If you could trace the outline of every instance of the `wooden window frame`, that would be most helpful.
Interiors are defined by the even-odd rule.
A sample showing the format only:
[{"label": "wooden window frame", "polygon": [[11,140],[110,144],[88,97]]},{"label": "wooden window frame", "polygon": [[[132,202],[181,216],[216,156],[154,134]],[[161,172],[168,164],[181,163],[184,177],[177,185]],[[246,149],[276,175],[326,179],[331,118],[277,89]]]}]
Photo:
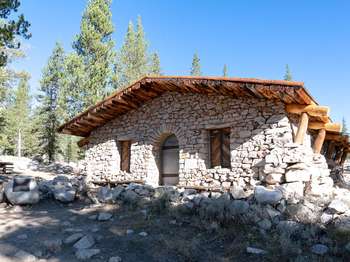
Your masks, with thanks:
[{"label": "wooden window frame", "polygon": [[[222,168],[226,168],[230,169],[231,167],[231,160],[230,141],[230,135],[231,131],[230,128],[219,128],[215,129],[209,129],[209,162],[210,168],[213,168],[217,166],[221,166]],[[212,153],[213,148],[212,144],[213,135],[214,132],[219,132],[220,138],[220,165],[217,165],[213,164],[213,158],[212,160],[213,151]],[[227,158],[225,162],[224,155],[224,135],[228,135],[229,137],[229,141],[228,145],[229,149],[228,160]],[[227,165],[224,163],[227,162]]]},{"label": "wooden window frame", "polygon": [[[121,140],[123,141],[119,141],[120,155],[120,169],[121,171],[130,172],[130,168],[131,152],[131,140]],[[128,160],[127,165],[125,168],[123,164],[124,162],[124,145],[126,144],[128,152],[127,154],[128,156]]]}]

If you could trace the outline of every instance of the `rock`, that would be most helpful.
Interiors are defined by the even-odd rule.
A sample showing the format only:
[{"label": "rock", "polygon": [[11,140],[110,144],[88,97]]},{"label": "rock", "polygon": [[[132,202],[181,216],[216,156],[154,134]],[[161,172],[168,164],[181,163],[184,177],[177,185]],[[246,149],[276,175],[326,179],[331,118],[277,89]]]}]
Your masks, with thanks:
[{"label": "rock", "polygon": [[139,235],[143,237],[149,236],[148,235],[148,233],[146,232],[140,232]]},{"label": "rock", "polygon": [[14,257],[18,259],[21,262],[32,262],[36,261],[36,257],[33,255],[25,251],[21,250],[19,251],[18,252],[14,254]]},{"label": "rock", "polygon": [[90,220],[96,220],[98,216],[96,215],[92,215],[87,218]]},{"label": "rock", "polygon": [[118,256],[113,257],[109,258],[108,262],[120,262],[123,260]]},{"label": "rock", "polygon": [[259,255],[266,255],[268,252],[262,249],[251,247],[247,247],[246,250],[247,253]]},{"label": "rock", "polygon": [[77,259],[82,260],[86,260],[91,258],[96,255],[100,253],[100,250],[98,249],[80,249],[76,251],[75,256],[76,254]]},{"label": "rock", "polygon": [[235,200],[231,202],[230,206],[230,210],[232,215],[237,215],[244,214],[248,211],[249,207],[249,205],[247,201],[241,200]]},{"label": "rock", "polygon": [[245,131],[240,131],[239,133],[239,137],[242,138],[247,138],[251,136],[251,131],[243,130]]},{"label": "rock", "polygon": [[106,221],[111,219],[113,215],[110,213],[104,212],[102,212],[98,214],[97,220],[100,221]]},{"label": "rock", "polygon": [[281,233],[288,232],[290,234],[294,234],[294,233],[302,230],[303,229],[303,225],[295,221],[287,220],[283,220],[282,222],[281,220],[277,226],[277,230]]},{"label": "rock", "polygon": [[130,229],[127,229],[126,231],[126,235],[130,235],[134,233],[134,230]]},{"label": "rock", "polygon": [[71,244],[75,243],[84,236],[82,233],[76,233],[74,234],[73,234],[66,238],[63,242],[65,244]]},{"label": "rock", "polygon": [[1,204],[4,200],[4,188],[2,184],[0,186],[0,202]]},{"label": "rock", "polygon": [[338,213],[338,214],[345,213],[349,208],[344,202],[338,199],[334,199],[329,205],[328,208],[331,212]]},{"label": "rock", "polygon": [[293,203],[295,204],[299,202],[304,196],[304,184],[301,182],[295,182],[291,183],[286,183],[278,187],[278,189],[282,192],[283,198],[287,200],[288,203]]},{"label": "rock", "polygon": [[333,215],[325,213],[323,213],[320,218],[321,223],[323,224],[327,224],[331,222],[333,218]]},{"label": "rock", "polygon": [[24,240],[28,239],[28,238],[27,234],[20,234],[22,235],[18,235],[17,238],[17,239]]},{"label": "rock", "polygon": [[55,199],[59,201],[64,203],[68,203],[74,201],[76,194],[76,190],[72,187],[56,187],[53,192],[54,196]]},{"label": "rock", "polygon": [[345,248],[347,252],[350,252],[350,242],[346,244]]},{"label": "rock", "polygon": [[45,240],[43,243],[44,247],[49,251],[53,253],[56,253],[60,251],[62,247],[62,240],[60,239],[51,239],[49,240]]},{"label": "rock", "polygon": [[315,254],[323,256],[324,255],[327,253],[328,253],[329,249],[326,245],[320,244],[316,244],[311,247],[311,252]]},{"label": "rock", "polygon": [[99,202],[104,203],[113,203],[115,200],[113,195],[113,191],[110,188],[106,187],[101,187],[98,192],[97,195],[97,199],[98,197]]},{"label": "rock", "polygon": [[137,202],[139,198],[139,195],[133,191],[131,190],[127,190],[125,194],[124,195],[124,201],[127,203],[132,204]]},{"label": "rock", "polygon": [[282,183],[283,181],[283,174],[275,173],[270,173],[272,174],[268,174],[265,179],[266,183],[271,185],[278,184]]},{"label": "rock", "polygon": [[268,219],[264,219],[260,221],[259,220],[258,225],[259,227],[264,230],[270,230],[272,226],[272,224]]},{"label": "rock", "polygon": [[305,170],[291,169],[293,170],[288,170],[285,175],[285,178],[286,182],[306,182],[310,181],[311,177],[311,174],[309,170]]},{"label": "rock", "polygon": [[282,192],[279,190],[268,189],[262,186],[257,186],[255,187],[254,196],[255,198],[258,203],[265,204],[271,204],[273,205],[279,203],[279,202],[282,198]]},{"label": "rock", "polygon": [[87,236],[82,237],[79,241],[75,243],[73,247],[77,249],[87,249],[91,247],[95,244],[95,241],[93,237],[89,235],[85,235]]},{"label": "rock", "polygon": [[322,207],[319,206],[305,200],[304,201],[303,203],[293,204],[288,205],[286,211],[290,218],[294,220],[299,222],[308,224],[309,223],[318,223],[321,215]]},{"label": "rock", "polygon": [[[35,204],[39,202],[40,198],[39,193],[38,186],[36,182],[33,178],[27,177],[15,177],[6,184],[4,191],[6,197],[11,204],[16,205]],[[24,189],[25,185],[21,186],[23,188],[17,187],[19,188],[13,188],[14,184],[19,184],[23,183],[28,183],[28,192],[27,189]]]},{"label": "rock", "polygon": [[248,197],[250,195],[244,191],[242,187],[234,185],[231,188],[230,192],[233,198],[236,199],[244,199]]}]

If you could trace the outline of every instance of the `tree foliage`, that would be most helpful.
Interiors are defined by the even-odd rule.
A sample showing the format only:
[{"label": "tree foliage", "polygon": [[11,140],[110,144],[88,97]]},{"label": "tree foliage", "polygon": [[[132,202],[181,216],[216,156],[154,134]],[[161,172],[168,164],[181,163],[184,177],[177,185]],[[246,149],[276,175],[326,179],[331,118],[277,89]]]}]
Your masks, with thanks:
[{"label": "tree foliage", "polygon": [[347,123],[344,117],[343,116],[342,123],[342,133],[345,135],[349,134],[348,131]]},{"label": "tree foliage", "polygon": [[191,72],[190,72],[192,76],[201,76],[202,72],[201,74],[201,69],[200,60],[196,52],[193,57],[192,62]]},{"label": "tree foliage", "polygon": [[224,64],[223,71],[223,77],[227,77],[228,75],[228,69],[226,64]]},{"label": "tree foliage", "polygon": [[110,10],[111,0],[89,0],[88,4],[85,10],[81,21],[80,32],[76,37],[76,39],[73,44],[73,47],[79,57],[81,57],[82,67],[83,70],[78,73],[85,73],[83,85],[84,89],[83,106],[85,108],[94,104],[105,96],[109,90],[111,85],[113,74],[113,64],[115,60],[114,42],[111,37],[114,30],[112,22],[112,15]]},{"label": "tree foliage", "polygon": [[40,104],[38,111],[40,126],[40,137],[42,152],[47,155],[49,162],[54,161],[59,149],[59,139],[56,131],[59,125],[59,96],[63,77],[64,79],[64,65],[65,55],[62,46],[57,42],[54,49],[48,60],[46,67],[44,68],[42,78],[40,82],[40,88],[41,94],[37,97]]},{"label": "tree foliage", "polygon": [[156,52],[151,55],[151,62],[150,66],[149,73],[151,76],[157,76],[161,75],[161,72],[160,59],[157,53]]},{"label": "tree foliage", "polygon": [[15,37],[22,37],[26,39],[32,37],[28,30],[30,26],[30,22],[26,21],[23,14],[20,15],[15,19],[12,14],[17,12],[20,5],[20,0],[1,0],[0,3],[0,67],[5,66],[7,62],[8,56],[7,49],[12,49],[16,48],[16,49],[20,48],[20,42]]},{"label": "tree foliage", "polygon": [[287,63],[285,70],[284,80],[288,81],[292,81],[293,79],[290,69],[288,64]]}]

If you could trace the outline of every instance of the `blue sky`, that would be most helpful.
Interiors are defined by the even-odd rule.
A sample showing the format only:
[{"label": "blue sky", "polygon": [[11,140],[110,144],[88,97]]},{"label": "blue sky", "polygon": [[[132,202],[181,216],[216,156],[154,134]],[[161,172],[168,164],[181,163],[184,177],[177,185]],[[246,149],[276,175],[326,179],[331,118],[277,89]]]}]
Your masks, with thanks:
[{"label": "blue sky", "polygon": [[[113,20],[116,30],[114,37],[117,47],[121,45],[129,20],[136,20],[137,15],[141,15],[151,51],[157,51],[160,56],[163,73],[169,75],[188,75],[194,51],[200,55],[203,75],[221,75],[224,63],[228,65],[230,76],[272,79],[283,79],[286,63],[290,66],[294,80],[303,81],[312,94],[320,104],[330,106],[332,119],[339,122],[344,115],[350,126],[350,87],[348,82],[350,74],[350,1],[340,1],[292,0],[284,1],[276,0],[254,1],[236,0],[168,0],[114,0],[112,6]],[[86,0],[22,0],[21,11],[31,23],[32,38],[25,42],[28,57],[14,66],[31,72],[31,86],[34,93],[38,85],[42,70],[53,48],[55,41],[60,41],[67,51],[71,51],[71,44],[74,37],[79,31],[80,19],[86,4]]]}]

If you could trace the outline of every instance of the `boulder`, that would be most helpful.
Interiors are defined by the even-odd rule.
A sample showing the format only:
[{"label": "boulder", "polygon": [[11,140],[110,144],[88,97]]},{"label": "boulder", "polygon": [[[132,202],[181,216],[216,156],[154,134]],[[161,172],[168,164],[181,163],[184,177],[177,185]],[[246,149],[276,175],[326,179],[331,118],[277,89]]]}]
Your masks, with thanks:
[{"label": "boulder", "polygon": [[265,179],[266,183],[272,185],[279,184],[283,182],[283,174],[279,173],[271,173],[269,174],[265,177]]},{"label": "boulder", "polygon": [[233,185],[230,190],[230,192],[233,198],[236,199],[244,199],[250,196],[249,192],[244,191],[242,187],[235,185]]},{"label": "boulder", "polygon": [[15,177],[6,184],[4,191],[5,194],[7,199],[11,204],[16,205],[35,204],[39,202],[40,198],[39,193],[38,186],[36,182],[33,178],[29,177]]},{"label": "boulder", "polygon": [[82,237],[79,241],[75,243],[73,247],[77,249],[87,249],[91,247],[95,244],[95,241],[93,237],[89,235],[85,235],[87,236]]},{"label": "boulder", "polygon": [[266,255],[268,252],[262,249],[251,247],[247,247],[246,250],[247,253],[258,255]]},{"label": "boulder", "polygon": [[18,252],[14,254],[14,256],[18,261],[25,262],[32,262],[37,261],[36,257],[33,255],[25,251],[21,250],[19,251]]},{"label": "boulder", "polygon": [[121,262],[122,260],[119,256],[116,256],[109,258],[108,262]]},{"label": "boulder", "polygon": [[77,259],[82,260],[87,260],[100,253],[100,250],[98,249],[81,249],[77,250],[75,254],[77,258]]},{"label": "boulder", "polygon": [[63,242],[65,244],[71,244],[75,243],[79,240],[84,236],[82,233],[77,233],[73,234],[66,238]]},{"label": "boulder", "polygon": [[102,212],[98,214],[97,219],[99,221],[106,221],[111,219],[113,215],[110,213],[104,212]]},{"label": "boulder", "polygon": [[0,184],[0,202],[1,204],[4,200],[4,188],[2,184]]},{"label": "boulder", "polygon": [[62,240],[60,239],[48,239],[50,240],[45,240],[43,243],[44,247],[49,251],[53,253],[56,253],[60,251],[62,247]]},{"label": "boulder", "polygon": [[286,172],[285,177],[286,182],[306,182],[310,181],[311,177],[311,174],[309,170],[303,170],[295,169],[291,169]]},{"label": "boulder", "polygon": [[279,190],[272,189],[268,189],[262,186],[256,186],[254,193],[254,196],[257,202],[263,204],[271,204],[273,205],[279,203],[279,202],[282,198],[282,192]]},{"label": "boulder", "polygon": [[113,192],[110,188],[106,187],[102,187],[98,190],[97,197],[99,201],[99,202],[104,203],[113,203],[115,199],[114,200]]},{"label": "boulder", "polygon": [[334,199],[329,205],[328,208],[332,213],[336,213],[338,214],[345,213],[349,208],[349,206],[347,205],[342,201],[338,199]]},{"label": "boulder", "polygon": [[229,207],[231,214],[234,215],[239,215],[244,214],[248,211],[249,207],[249,205],[247,201],[241,200],[233,200]]},{"label": "boulder", "polygon": [[326,254],[327,252],[328,254],[329,249],[326,245],[320,244],[316,244],[311,247],[311,252],[318,255],[322,256]]},{"label": "boulder", "polygon": [[76,190],[72,187],[66,186],[68,187],[55,187],[53,193],[55,199],[59,201],[64,203],[68,203],[74,201],[76,194]]},{"label": "boulder", "polygon": [[291,183],[286,183],[278,187],[278,189],[282,192],[283,196],[283,198],[287,200],[288,203],[297,203],[303,198],[304,194],[304,183],[300,182],[295,182]]}]

